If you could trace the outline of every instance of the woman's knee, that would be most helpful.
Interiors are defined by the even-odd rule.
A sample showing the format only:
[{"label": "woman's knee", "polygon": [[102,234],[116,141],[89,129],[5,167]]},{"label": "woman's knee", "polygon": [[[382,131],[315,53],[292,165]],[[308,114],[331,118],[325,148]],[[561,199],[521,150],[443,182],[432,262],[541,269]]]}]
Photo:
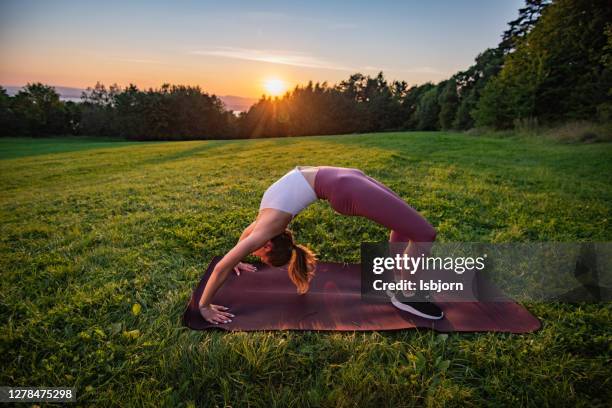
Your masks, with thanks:
[{"label": "woman's knee", "polygon": [[437,232],[431,225],[427,224],[427,226],[418,230],[393,230],[390,232],[390,236],[389,240],[392,242],[407,242],[411,241],[416,242],[434,242],[436,238]]},{"label": "woman's knee", "polygon": [[414,238],[414,241],[419,242],[434,242],[436,238],[437,234],[437,232],[434,227],[429,224],[426,225],[426,226],[420,229]]},{"label": "woman's knee", "polygon": [[428,242],[433,242],[435,241],[437,236],[437,232],[435,228],[432,226],[429,227],[431,228],[430,235],[430,241]]}]

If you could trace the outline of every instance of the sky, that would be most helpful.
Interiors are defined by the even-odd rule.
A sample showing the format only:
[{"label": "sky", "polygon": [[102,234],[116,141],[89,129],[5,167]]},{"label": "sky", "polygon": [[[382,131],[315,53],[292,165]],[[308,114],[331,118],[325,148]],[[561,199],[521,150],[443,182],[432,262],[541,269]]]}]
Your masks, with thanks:
[{"label": "sky", "polygon": [[388,80],[405,80],[411,85],[440,81],[471,65],[478,53],[497,45],[508,21],[515,19],[524,0],[489,0],[303,1],[138,1],[0,0],[0,84],[21,86],[29,82],[41,82],[52,85],[85,88],[99,82],[123,86],[133,83],[141,87],[158,87],[164,83],[198,85],[210,93],[256,98],[269,91],[271,82],[279,88],[279,81],[289,88],[312,81],[336,83],[356,72],[373,75],[382,70]]}]

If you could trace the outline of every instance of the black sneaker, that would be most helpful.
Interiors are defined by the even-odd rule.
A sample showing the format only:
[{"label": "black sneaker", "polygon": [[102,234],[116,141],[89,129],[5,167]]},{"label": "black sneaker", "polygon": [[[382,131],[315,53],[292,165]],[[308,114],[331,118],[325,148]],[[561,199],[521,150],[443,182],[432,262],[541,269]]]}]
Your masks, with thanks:
[{"label": "black sneaker", "polygon": [[429,301],[425,298],[421,299],[421,301],[405,300],[400,301],[396,296],[391,296],[391,303],[399,309],[410,313],[420,317],[433,320],[437,320],[442,319],[444,315],[441,309],[436,305],[433,302]]}]

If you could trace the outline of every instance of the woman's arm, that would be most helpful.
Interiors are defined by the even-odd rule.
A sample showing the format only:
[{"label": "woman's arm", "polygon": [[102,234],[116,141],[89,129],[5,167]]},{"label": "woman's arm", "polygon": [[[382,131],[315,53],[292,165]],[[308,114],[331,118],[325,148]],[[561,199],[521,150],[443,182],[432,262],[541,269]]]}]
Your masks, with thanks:
[{"label": "woman's arm", "polygon": [[244,239],[251,234],[257,222],[257,220],[255,220],[247,227],[245,229],[241,235],[238,242],[242,241]]},{"label": "woman's arm", "polygon": [[225,281],[233,269],[245,256],[262,247],[273,236],[263,231],[254,231],[245,238],[237,243],[217,264],[214,268],[204,290],[199,302],[199,308],[208,307],[214,295]]},{"label": "woman's arm", "polygon": [[204,319],[213,323],[225,323],[231,321],[229,318],[234,317],[231,313],[227,312],[228,308],[218,305],[214,305],[210,303],[216,292],[223,284],[231,272],[241,260],[244,257],[265,245],[267,241],[279,234],[284,230],[291,219],[291,214],[285,213],[281,211],[272,209],[266,209],[258,214],[257,223],[257,227],[255,227],[255,222],[245,229],[239,241],[217,264],[214,268],[199,301],[199,310]]}]

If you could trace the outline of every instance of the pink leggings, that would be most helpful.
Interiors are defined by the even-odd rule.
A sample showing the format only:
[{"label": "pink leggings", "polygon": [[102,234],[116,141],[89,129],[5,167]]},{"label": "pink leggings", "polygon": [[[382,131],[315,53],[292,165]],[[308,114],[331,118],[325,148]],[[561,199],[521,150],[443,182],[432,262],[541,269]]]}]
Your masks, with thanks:
[{"label": "pink leggings", "polygon": [[315,192],[318,198],[328,200],[333,209],[339,213],[344,215],[365,217],[390,229],[390,242],[398,242],[432,243],[435,239],[437,233],[428,221],[390,189],[376,180],[364,174],[361,170],[350,168],[320,166],[315,179]]}]

